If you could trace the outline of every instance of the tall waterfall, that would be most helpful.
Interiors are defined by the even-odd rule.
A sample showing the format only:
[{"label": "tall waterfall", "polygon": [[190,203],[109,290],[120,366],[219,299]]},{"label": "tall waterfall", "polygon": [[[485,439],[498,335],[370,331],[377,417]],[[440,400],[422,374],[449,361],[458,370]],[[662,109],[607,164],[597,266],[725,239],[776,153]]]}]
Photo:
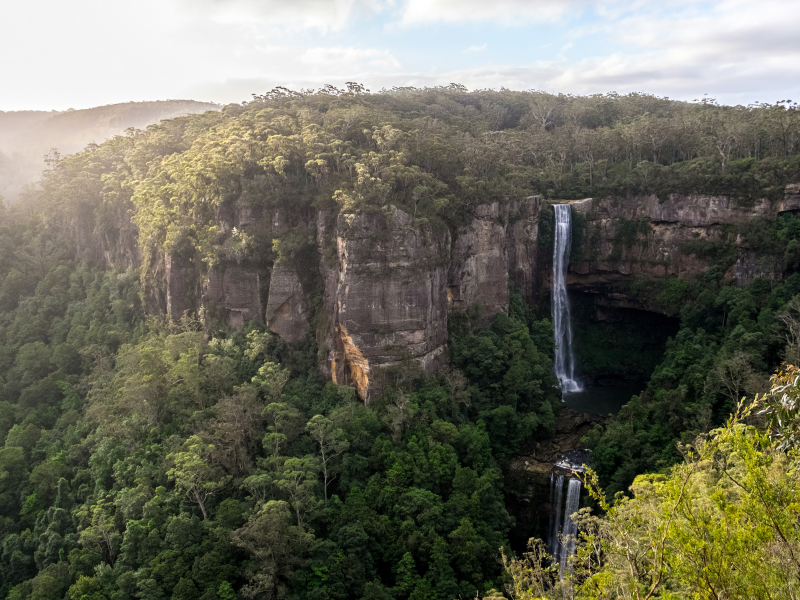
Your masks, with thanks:
[{"label": "tall waterfall", "polygon": [[566,281],[571,241],[571,206],[567,204],[558,204],[553,206],[555,211],[555,233],[553,263],[552,300],[552,315],[554,327],[554,336],[556,345],[554,370],[561,383],[562,393],[579,392],[583,389],[574,376],[574,356],[572,348],[572,333],[569,301],[567,294]]}]

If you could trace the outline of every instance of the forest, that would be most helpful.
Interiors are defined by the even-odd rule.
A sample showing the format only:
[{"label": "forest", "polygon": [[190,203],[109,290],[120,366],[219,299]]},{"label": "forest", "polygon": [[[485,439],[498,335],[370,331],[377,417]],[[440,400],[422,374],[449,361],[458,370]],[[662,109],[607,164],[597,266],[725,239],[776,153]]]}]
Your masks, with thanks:
[{"label": "forest", "polygon": [[85,109],[60,111],[0,111],[0,193],[9,204],[15,202],[26,185],[32,185],[36,183],[48,160],[57,160],[57,155],[50,155],[54,149],[60,154],[71,154],[81,150],[91,143],[100,143],[122,133],[129,128],[143,128],[162,120],[184,115],[218,109],[215,104],[192,101],[168,100],[151,102],[131,102]]},{"label": "forest", "polygon": [[[787,212],[774,221],[753,220],[727,232],[726,241],[689,248],[712,264],[700,279],[632,280],[631,293],[650,297],[678,325],[641,393],[584,439],[593,451],[571,569],[561,578],[535,537],[525,549],[508,543],[517,524],[507,507],[505,480],[511,460],[553,434],[562,403],[553,369],[554,344],[547,297],[529,304],[513,289],[508,311],[485,320],[478,305],[448,316],[448,365],[427,378],[411,365],[400,365],[387,390],[366,404],[351,386],[334,385],[319,372],[320,341],[311,327],[301,342],[286,343],[256,320],[234,330],[208,312],[171,320],[156,308],[163,287],[158,266],[166,253],[184,253],[198,279],[223,262],[270,267],[278,259],[299,266],[314,325],[321,319],[322,285],[314,230],[318,212],[350,213],[399,206],[428,227],[458,227],[478,202],[507,202],[535,194],[548,199],[689,193],[728,194],[742,207],[782,197],[785,185],[800,182],[800,110],[792,101],[733,107],[707,100],[688,103],[643,94],[578,96],[447,87],[370,92],[352,82],[343,89],[275,90],[221,110],[175,118],[54,159],[34,186],[0,210],[0,597],[16,600],[262,599],[651,598],[796,598],[800,590],[800,500],[797,479],[800,314],[800,216]],[[730,250],[737,238],[784,264],[783,278],[738,286],[724,276]],[[215,215],[226,204],[284,214],[289,226],[281,231],[262,224],[231,231],[218,227]],[[552,227],[544,210],[540,230]],[[582,240],[572,238],[577,261]]]}]

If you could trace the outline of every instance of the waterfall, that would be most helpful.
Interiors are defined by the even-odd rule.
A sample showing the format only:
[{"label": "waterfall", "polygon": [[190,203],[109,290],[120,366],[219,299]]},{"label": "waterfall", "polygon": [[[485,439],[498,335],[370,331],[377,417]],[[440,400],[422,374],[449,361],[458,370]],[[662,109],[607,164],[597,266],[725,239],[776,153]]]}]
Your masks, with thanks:
[{"label": "waterfall", "polygon": [[553,262],[552,301],[552,316],[554,328],[554,336],[556,348],[554,370],[561,384],[562,393],[577,392],[582,391],[582,386],[575,380],[574,371],[574,357],[572,347],[572,334],[569,301],[567,294],[566,281],[571,241],[571,206],[567,204],[558,204],[553,206],[555,211],[555,232]]},{"label": "waterfall", "polygon": [[576,546],[575,538],[577,534],[577,526],[570,516],[578,511],[582,484],[579,478],[570,478],[568,484],[563,530],[562,532],[565,546],[560,553],[559,563],[560,567],[559,571],[562,575],[566,568],[568,558],[574,554]]},{"label": "waterfall", "polygon": [[561,528],[561,514],[562,500],[564,476],[560,474],[557,476],[551,472],[551,491],[550,489],[551,508],[554,512],[554,518],[551,517],[551,522],[548,551],[553,556],[553,560],[556,561],[560,551],[559,535]]},{"label": "waterfall", "polygon": [[565,476],[561,474],[557,475],[551,472],[550,491],[550,500],[552,512],[551,520],[549,529],[548,552],[553,557],[553,563],[559,565],[559,572],[563,577],[569,558],[575,553],[576,547],[575,538],[577,534],[577,526],[570,516],[579,509],[582,486],[581,480],[576,477],[568,477],[567,482],[567,492],[566,503],[563,498],[564,482]]}]

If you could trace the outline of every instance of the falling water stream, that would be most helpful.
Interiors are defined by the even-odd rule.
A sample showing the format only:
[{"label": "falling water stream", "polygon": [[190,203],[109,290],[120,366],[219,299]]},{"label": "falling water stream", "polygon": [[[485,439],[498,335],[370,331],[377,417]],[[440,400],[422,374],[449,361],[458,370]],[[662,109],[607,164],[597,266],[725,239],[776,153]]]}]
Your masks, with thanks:
[{"label": "falling water stream", "polygon": [[562,531],[564,544],[559,557],[559,572],[563,575],[566,568],[568,559],[575,551],[576,543],[577,527],[576,523],[572,520],[571,515],[578,511],[582,484],[580,479],[574,477],[569,479],[568,485],[563,527]]},{"label": "falling water stream", "polygon": [[[552,557],[554,564],[559,565],[559,572],[561,576],[568,567],[569,558],[575,553],[576,546],[577,525],[570,516],[579,510],[582,485],[581,481],[578,477],[561,474],[551,473],[550,486],[550,496],[551,516],[549,528],[548,552]],[[566,499],[564,499],[565,479],[566,481]]]},{"label": "falling water stream", "polygon": [[572,333],[569,300],[567,294],[566,281],[571,241],[571,206],[567,204],[555,204],[554,208],[555,212],[555,232],[553,262],[552,303],[552,315],[554,328],[555,350],[554,370],[560,382],[562,393],[570,393],[579,392],[584,389],[574,377],[575,363],[572,347]]},{"label": "falling water stream", "polygon": [[560,474],[551,473],[551,507],[554,511],[551,520],[549,536],[549,553],[556,561],[560,551],[559,534],[561,530],[561,510],[563,489],[564,475]]}]

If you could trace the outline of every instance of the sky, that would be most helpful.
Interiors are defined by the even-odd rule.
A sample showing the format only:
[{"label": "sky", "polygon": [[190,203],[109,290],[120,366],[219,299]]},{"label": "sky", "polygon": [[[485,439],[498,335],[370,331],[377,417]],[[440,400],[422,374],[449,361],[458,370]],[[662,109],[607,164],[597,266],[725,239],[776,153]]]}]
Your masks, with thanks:
[{"label": "sky", "polygon": [[61,110],[140,100],[191,99],[221,103],[241,102],[280,85],[295,89],[360,82],[373,91],[396,86],[430,86],[460,83],[470,88],[529,89],[578,94],[643,92],[689,101],[708,96],[728,105],[800,98],[800,0],[619,0],[25,0],[0,2],[0,110]]}]

